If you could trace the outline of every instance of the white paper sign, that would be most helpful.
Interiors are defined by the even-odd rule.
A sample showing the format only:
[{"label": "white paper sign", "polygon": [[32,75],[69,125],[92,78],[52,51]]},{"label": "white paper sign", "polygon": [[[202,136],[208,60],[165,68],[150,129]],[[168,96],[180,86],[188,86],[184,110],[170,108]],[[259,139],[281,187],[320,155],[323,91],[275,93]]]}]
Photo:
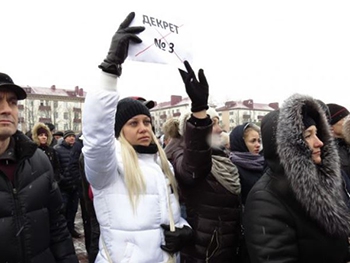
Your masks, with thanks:
[{"label": "white paper sign", "polygon": [[159,16],[155,16],[154,14],[143,12],[145,13],[138,12],[140,13],[136,13],[135,17],[130,26],[144,26],[145,30],[137,35],[142,39],[142,43],[138,44],[134,44],[131,42],[129,46],[128,58],[136,61],[156,63],[166,64],[170,64],[179,68],[183,68],[183,62],[186,60],[192,62],[191,42],[189,26],[179,20],[173,20],[169,15]]}]

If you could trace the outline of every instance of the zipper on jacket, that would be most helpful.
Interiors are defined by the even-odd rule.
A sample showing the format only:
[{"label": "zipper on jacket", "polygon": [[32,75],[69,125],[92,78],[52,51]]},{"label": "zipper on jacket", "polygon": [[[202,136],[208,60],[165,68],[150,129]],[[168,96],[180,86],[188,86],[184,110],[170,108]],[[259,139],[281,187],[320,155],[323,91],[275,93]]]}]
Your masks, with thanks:
[{"label": "zipper on jacket", "polygon": [[14,200],[15,206],[15,212],[14,214],[17,231],[16,233],[16,237],[19,241],[20,245],[19,249],[20,249],[19,253],[21,258],[21,262],[26,262],[24,238],[21,236],[24,229],[24,225],[22,222],[21,218],[22,214],[18,198],[18,193],[16,188],[12,186],[12,182],[11,184],[12,188],[12,192]]}]

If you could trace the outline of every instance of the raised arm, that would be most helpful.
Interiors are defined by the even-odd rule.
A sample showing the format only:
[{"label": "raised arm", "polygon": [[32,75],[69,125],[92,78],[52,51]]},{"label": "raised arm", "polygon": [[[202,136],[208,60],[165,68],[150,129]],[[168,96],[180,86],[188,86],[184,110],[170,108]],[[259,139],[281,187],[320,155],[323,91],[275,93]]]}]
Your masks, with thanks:
[{"label": "raised arm", "polygon": [[129,44],[134,43],[140,43],[143,41],[136,35],[144,30],[144,27],[129,27],[136,14],[131,12],[121,24],[112,39],[108,54],[99,67],[102,70],[99,87],[87,94],[83,114],[83,129],[84,143],[83,152],[85,160],[85,170],[87,178],[91,185],[96,189],[100,189],[110,184],[115,178],[117,174],[117,162],[115,152],[116,148],[114,130],[116,109],[119,98],[116,85],[117,83],[117,78],[121,76],[122,70],[122,65],[127,57]]},{"label": "raised arm", "polygon": [[195,184],[197,180],[205,177],[210,173],[212,164],[211,157],[211,148],[208,140],[212,132],[212,122],[206,111],[208,107],[209,86],[202,68],[198,72],[198,81],[194,72],[189,63],[185,60],[184,64],[186,68],[186,72],[180,69],[179,71],[185,85],[186,91],[191,100],[191,115],[183,120],[184,122],[182,126],[184,127],[183,133],[185,146],[183,152],[178,156],[174,162],[175,169],[177,178],[183,183],[188,184]]}]

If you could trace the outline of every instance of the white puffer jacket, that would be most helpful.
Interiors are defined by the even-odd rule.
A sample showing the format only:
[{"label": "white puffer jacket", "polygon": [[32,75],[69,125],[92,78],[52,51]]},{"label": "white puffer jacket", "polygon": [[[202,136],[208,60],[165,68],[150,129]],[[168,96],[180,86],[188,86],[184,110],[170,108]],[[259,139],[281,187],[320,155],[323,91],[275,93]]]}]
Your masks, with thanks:
[{"label": "white puffer jacket", "polygon": [[[166,178],[161,169],[158,154],[138,154],[140,167],[144,175],[146,186],[146,193],[140,196],[135,213],[132,208],[124,180],[122,159],[121,158],[120,144],[114,137],[114,128],[115,112],[119,97],[116,87],[116,77],[102,72],[100,89],[87,94],[83,116],[83,126],[84,144],[83,151],[85,163],[85,172],[94,192],[94,204],[98,221],[99,221],[101,233],[99,245],[100,249],[96,262],[109,262],[103,244],[103,240],[113,262],[146,262],[153,263],[167,262],[168,254],[161,249],[160,245],[165,244],[163,230],[159,225],[163,224],[169,224],[169,211],[167,189],[171,192]],[[174,195],[170,193],[170,201],[176,226],[181,227],[188,224],[180,215],[180,206]]]}]

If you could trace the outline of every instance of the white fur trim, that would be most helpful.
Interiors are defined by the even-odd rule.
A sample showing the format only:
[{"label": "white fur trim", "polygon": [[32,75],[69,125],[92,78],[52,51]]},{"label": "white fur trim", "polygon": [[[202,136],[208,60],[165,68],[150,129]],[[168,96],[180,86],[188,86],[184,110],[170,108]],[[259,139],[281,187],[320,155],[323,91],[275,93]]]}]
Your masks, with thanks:
[{"label": "white fur trim", "polygon": [[206,112],[210,117],[212,119],[215,117],[219,119],[220,119],[219,116],[218,112],[213,108],[211,107],[210,106]]},{"label": "white fur trim", "polygon": [[188,119],[189,121],[189,117],[190,118],[192,113],[191,112],[187,112],[183,114],[182,113],[179,119],[179,133],[182,137],[184,135],[185,131],[186,123]]}]

